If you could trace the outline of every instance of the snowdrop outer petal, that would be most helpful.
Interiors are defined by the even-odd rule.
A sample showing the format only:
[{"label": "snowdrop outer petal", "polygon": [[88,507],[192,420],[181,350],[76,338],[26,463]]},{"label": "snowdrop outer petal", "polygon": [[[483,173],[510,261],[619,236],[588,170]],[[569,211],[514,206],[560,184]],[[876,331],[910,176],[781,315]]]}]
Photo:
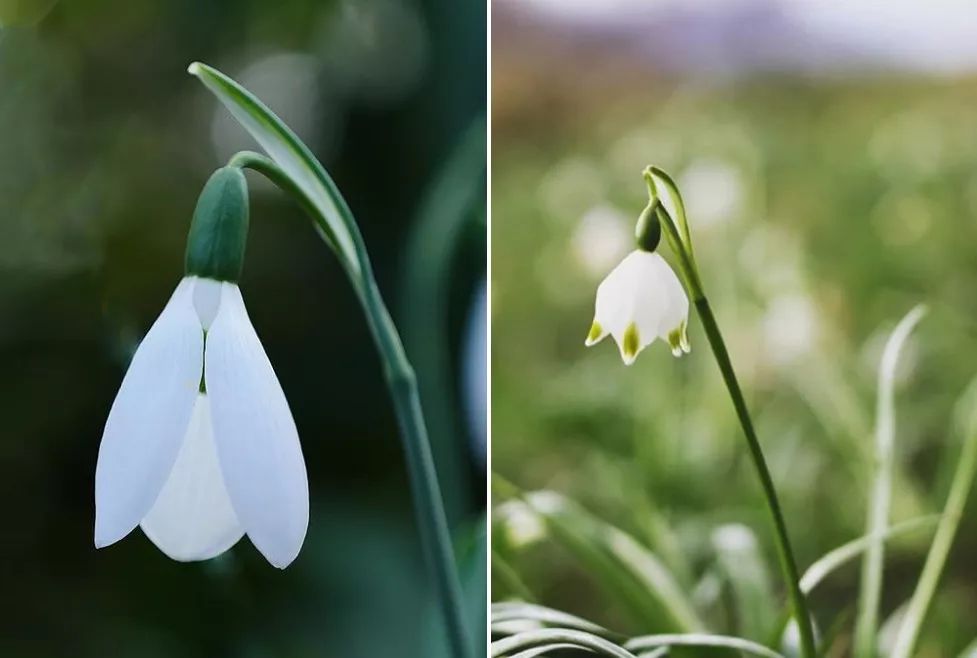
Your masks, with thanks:
[{"label": "snowdrop outer petal", "polygon": [[633,286],[633,279],[628,275],[631,268],[627,257],[608,274],[598,287],[596,296],[594,322],[585,344],[589,346],[597,343],[609,334],[623,332],[628,323],[628,317],[632,306]]},{"label": "snowdrop outer petal", "polygon": [[175,463],[169,477],[150,511],[141,523],[142,530],[160,550],[174,560],[183,561],[205,560],[219,555],[235,544],[243,536],[243,530],[237,518],[226,490],[217,455],[212,429],[209,398],[203,394],[198,394],[190,423]]},{"label": "snowdrop outer petal", "polygon": [[657,276],[658,284],[665,293],[668,301],[664,308],[659,329],[658,336],[669,344],[675,357],[690,351],[690,347],[686,333],[689,309],[689,300],[684,288],[675,273],[663,258],[659,258],[656,267],[658,271]]},{"label": "snowdrop outer petal", "polygon": [[189,424],[201,377],[203,345],[203,334],[192,305],[192,282],[185,278],[177,287],[165,308],[144,338],[133,357],[108,416],[100,445],[95,476],[95,546],[101,547],[114,543],[128,534],[140,521],[152,506],[172,468]]},{"label": "snowdrop outer petal", "polygon": [[[643,278],[646,267],[645,258],[648,254],[639,250],[635,250],[625,257],[620,264],[611,271],[598,288],[595,309],[595,319],[585,344],[589,346],[598,342],[609,334],[613,336],[618,346],[622,359],[627,366],[633,363],[638,353],[655,335],[642,332],[637,314]],[[641,344],[645,338],[651,339]]]},{"label": "snowdrop outer petal", "polygon": [[635,251],[637,265],[635,274],[636,286],[634,320],[638,333],[637,352],[633,352],[632,362],[639,352],[656,340],[661,334],[663,326],[666,322],[672,301],[670,288],[664,275],[674,276],[666,262],[657,252],[649,252]]},{"label": "snowdrop outer petal", "polygon": [[271,564],[282,569],[293,561],[301,548],[307,529],[309,508],[307,475],[296,428],[282,389],[250,321],[238,286],[224,282],[218,313],[208,333],[205,361],[205,383],[211,406],[212,421],[217,452],[226,487],[238,518],[252,542]]}]

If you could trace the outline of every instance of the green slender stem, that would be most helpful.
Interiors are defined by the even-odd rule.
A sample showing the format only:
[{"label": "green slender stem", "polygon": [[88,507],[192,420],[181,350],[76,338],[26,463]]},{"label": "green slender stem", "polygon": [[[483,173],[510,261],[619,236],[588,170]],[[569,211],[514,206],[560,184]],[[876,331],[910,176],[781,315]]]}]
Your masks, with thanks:
[{"label": "green slender stem", "polygon": [[472,650],[465,622],[461,589],[437,475],[421,407],[417,380],[413,369],[408,361],[399,336],[375,284],[367,286],[365,305],[372,310],[368,315],[374,340],[383,357],[386,378],[393,401],[404,446],[411,479],[415,510],[427,559],[433,570],[454,654],[459,658],[470,658]]},{"label": "green slender stem", "polygon": [[655,210],[669,244],[679,260],[679,270],[701,319],[706,334],[746,437],[751,457],[759,478],[775,530],[776,544],[780,566],[786,583],[794,615],[799,628],[802,652],[804,658],[816,658],[816,648],[811,618],[804,594],[800,587],[800,575],[790,542],[786,524],[769,470],[718,324],[706,298],[692,250],[691,239],[680,193],[672,180],[660,170],[649,166],[643,173],[650,199],[658,198],[656,176],[668,187],[679,214],[677,225],[660,203]]},{"label": "green slender stem", "polygon": [[747,440],[750,454],[759,478],[775,530],[776,544],[780,566],[787,585],[794,616],[799,627],[802,655],[806,658],[816,658],[816,647],[811,618],[803,591],[800,586],[800,575],[790,542],[786,524],[769,470],[718,324],[706,298],[693,253],[689,227],[680,193],[673,180],[660,169],[649,166],[642,173],[651,201],[659,198],[658,184],[665,185],[674,203],[678,224],[659,202],[655,210],[668,243],[679,260],[679,269],[689,294],[698,310],[704,329],[731,398],[738,418]]},{"label": "green slender stem", "polygon": [[802,655],[808,658],[816,658],[815,642],[811,619],[805,597],[799,585],[800,576],[789,538],[785,521],[770,472],[752,422],[743,394],[739,385],[717,322],[705,295],[698,295],[694,300],[706,334],[736,411],[737,416],[747,439],[750,454],[760,480],[774,527],[778,557],[787,586],[794,614],[800,633]]},{"label": "green slender stem", "polygon": [[[362,270],[357,274],[347,269],[366,315],[371,334],[380,355],[403,442],[412,489],[413,501],[423,547],[434,578],[439,600],[442,606],[453,655],[457,658],[472,658],[472,647],[466,627],[460,584],[438,480],[420,402],[416,375],[406,356],[400,337],[377,287],[365,245],[358,231],[352,231],[352,236]],[[295,182],[271,158],[252,152],[241,152],[231,158],[229,166],[246,167],[261,173],[301,204],[309,213],[320,232],[328,235],[329,229],[321,224],[312,204]]]}]

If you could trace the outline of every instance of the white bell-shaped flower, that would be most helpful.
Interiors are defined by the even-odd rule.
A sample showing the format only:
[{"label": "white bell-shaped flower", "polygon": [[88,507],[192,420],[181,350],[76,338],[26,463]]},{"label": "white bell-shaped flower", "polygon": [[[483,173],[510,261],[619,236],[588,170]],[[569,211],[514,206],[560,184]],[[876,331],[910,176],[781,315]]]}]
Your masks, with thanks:
[{"label": "white bell-shaped flower", "polygon": [[684,289],[673,270],[658,253],[638,249],[633,251],[606,277],[597,290],[594,321],[585,344],[591,346],[610,334],[617,343],[625,365],[631,365],[643,349],[657,338],[667,341],[675,357],[690,351],[690,347],[686,332],[688,319],[689,301]]},{"label": "white bell-shaped flower", "polygon": [[181,561],[204,560],[223,553],[246,533],[258,550],[276,567],[283,568],[295,559],[303,543],[308,524],[309,506],[307,474],[296,428],[283,391],[251,323],[237,284],[189,275],[180,282],[170,300],[137,349],[108,416],[98,455],[95,488],[96,509],[95,545],[102,548],[121,539],[139,525],[152,542],[169,557]]}]

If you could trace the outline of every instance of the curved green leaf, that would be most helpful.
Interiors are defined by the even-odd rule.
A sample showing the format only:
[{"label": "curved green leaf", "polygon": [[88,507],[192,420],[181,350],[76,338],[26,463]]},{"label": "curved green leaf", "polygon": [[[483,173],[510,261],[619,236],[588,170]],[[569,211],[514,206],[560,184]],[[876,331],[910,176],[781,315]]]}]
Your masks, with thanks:
[{"label": "curved green leaf", "polygon": [[764,658],[785,658],[781,654],[755,642],[736,637],[710,634],[662,634],[658,635],[650,635],[632,639],[625,644],[625,648],[633,652],[662,647],[685,646],[691,647],[732,649]]},{"label": "curved green leaf", "polygon": [[916,641],[934,595],[963,514],[964,509],[977,472],[977,379],[974,379],[957,405],[957,416],[966,415],[964,443],[943,512],[919,579],[899,629],[892,652],[892,658],[909,658],[914,652]]},{"label": "curved green leaf", "polygon": [[569,498],[552,491],[542,491],[524,495],[522,499],[529,509],[540,517],[551,537],[585,566],[589,574],[618,601],[624,606],[637,622],[648,628],[662,628],[662,623],[668,624],[664,629],[685,632],[699,631],[706,628],[705,622],[701,620],[687,594],[661,560],[631,535],[589,513]]},{"label": "curved green leaf", "polygon": [[324,223],[320,228],[346,268],[358,278],[364,268],[361,256],[359,230],[348,206],[332,180],[321,164],[292,130],[261,101],[231,78],[206,64],[195,62],[188,67],[188,72],[196,77],[208,88],[260,145],[277,165],[293,180],[309,205],[316,209]]},{"label": "curved green leaf", "polygon": [[511,658],[535,658],[546,654],[552,651],[567,649],[576,649],[593,652],[589,649],[585,649],[574,644],[562,643],[556,643],[533,648],[512,655]]},{"label": "curved green leaf", "polygon": [[592,651],[597,654],[614,658],[636,658],[632,653],[609,641],[592,634],[580,631],[568,629],[545,629],[524,632],[493,642],[490,646],[490,656],[496,658],[535,648],[544,648],[553,649],[557,645],[571,646]]},{"label": "curved green leaf", "polygon": [[659,647],[646,652],[644,652],[637,654],[637,658],[660,658],[669,654],[669,649],[668,645],[663,647]]},{"label": "curved green leaf", "polygon": [[606,638],[614,637],[614,633],[598,625],[571,614],[538,605],[525,603],[507,603],[503,604],[493,604],[491,610],[491,619],[493,624],[506,622],[521,621],[529,621],[587,632]]},{"label": "curved green leaf", "polygon": [[863,558],[861,586],[855,630],[854,655],[863,658],[872,658],[875,654],[875,645],[878,628],[878,616],[882,585],[882,571],[884,559],[884,535],[888,525],[893,476],[895,468],[894,450],[895,434],[895,395],[896,373],[900,354],[912,331],[925,314],[925,306],[916,306],[903,318],[892,332],[887,342],[879,365],[877,406],[875,436],[875,472],[868,515],[866,536],[870,539]]},{"label": "curved green leaf", "polygon": [[729,587],[735,611],[736,626],[730,630],[748,639],[758,640],[768,638],[778,619],[777,598],[774,594],[766,564],[762,555],[759,542],[750,527],[739,524],[728,524],[716,529],[712,534],[712,541],[716,554],[718,566]]},{"label": "curved green leaf", "polygon": [[[479,116],[462,134],[443,167],[426,190],[406,245],[399,308],[395,309],[405,346],[418,373],[422,400],[445,500],[449,522],[454,522],[463,515],[472,488],[466,463],[467,443],[459,439],[466,430],[458,400],[450,393],[454,388],[453,349],[450,333],[449,304],[458,255],[477,224],[478,241],[484,243],[485,229],[484,222],[486,178],[486,130],[484,118]],[[416,313],[417,308],[427,309],[425,313]]]},{"label": "curved green leaf", "polygon": [[[874,539],[868,535],[863,535],[836,548],[821,557],[809,567],[801,578],[800,585],[805,594],[810,594],[820,582],[834,571],[863,553]],[[923,528],[935,527],[941,515],[935,514],[915,518],[890,526],[882,535],[882,540],[887,541]]]}]

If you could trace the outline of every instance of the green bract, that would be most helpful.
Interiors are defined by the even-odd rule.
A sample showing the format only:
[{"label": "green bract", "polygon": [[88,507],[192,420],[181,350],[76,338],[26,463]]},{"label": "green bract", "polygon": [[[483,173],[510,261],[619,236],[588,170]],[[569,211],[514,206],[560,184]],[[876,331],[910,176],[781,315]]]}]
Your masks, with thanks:
[{"label": "green bract", "polygon": [[240,278],[249,227],[249,210],[247,184],[243,173],[237,167],[224,167],[217,170],[206,183],[197,202],[187,242],[185,266],[186,274],[222,281],[236,282]]}]

